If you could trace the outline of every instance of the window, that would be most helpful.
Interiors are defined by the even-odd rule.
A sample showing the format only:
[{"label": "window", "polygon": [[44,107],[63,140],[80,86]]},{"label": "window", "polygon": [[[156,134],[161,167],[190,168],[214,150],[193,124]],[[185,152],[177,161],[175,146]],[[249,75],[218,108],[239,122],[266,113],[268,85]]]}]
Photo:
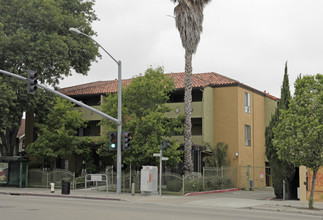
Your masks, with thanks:
[{"label": "window", "polygon": [[[82,102],[87,105],[91,106],[95,106],[100,105],[101,102],[100,101],[101,98],[100,95],[96,95],[94,96],[85,96],[75,97],[77,100]],[[78,107],[77,105],[76,107]]]},{"label": "window", "polygon": [[96,120],[94,121],[90,121],[88,122],[86,127],[84,128],[82,128],[78,129],[78,134],[76,135],[81,136],[100,136],[100,127],[99,122],[101,121]]},{"label": "window", "polygon": [[192,102],[198,102],[202,101],[203,97],[203,92],[202,90],[198,88],[196,89],[193,88],[192,91]]},{"label": "window", "polygon": [[245,93],[245,113],[250,114],[251,112],[251,108],[250,105],[251,107],[250,102],[251,102],[250,99],[250,93],[246,92]]},{"label": "window", "polygon": [[251,126],[249,125],[245,125],[245,145],[247,146],[251,146]]},{"label": "window", "polygon": [[[191,127],[192,136],[193,135],[202,135],[202,118],[191,118],[192,129]],[[181,136],[184,135],[184,126],[185,120],[183,120],[183,128],[177,129],[177,130],[181,130],[181,132],[176,131],[176,129],[175,127],[175,131],[173,135],[177,136]]]},{"label": "window", "polygon": [[191,118],[192,128],[192,135],[202,135],[202,118]]},{"label": "window", "polygon": [[[184,95],[185,91],[183,89],[179,89],[169,94],[170,100],[169,98],[169,103],[173,103],[184,102]],[[192,102],[198,102],[202,101],[203,95],[203,91],[199,88],[193,88],[192,91]]]},{"label": "window", "polygon": [[69,161],[67,159],[63,159],[60,158],[56,159],[56,167],[57,169],[61,169],[68,170],[69,168]]}]

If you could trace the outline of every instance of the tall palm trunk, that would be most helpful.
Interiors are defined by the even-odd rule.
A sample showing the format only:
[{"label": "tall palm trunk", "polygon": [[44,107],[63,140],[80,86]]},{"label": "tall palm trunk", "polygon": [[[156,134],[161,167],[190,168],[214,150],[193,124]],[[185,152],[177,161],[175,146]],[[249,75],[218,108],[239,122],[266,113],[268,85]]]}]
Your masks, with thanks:
[{"label": "tall palm trunk", "polygon": [[185,98],[184,96],[185,105],[184,109],[185,115],[184,139],[184,168],[185,172],[192,172],[193,170],[193,165],[191,153],[192,151],[192,138],[191,127],[192,129],[191,119],[192,107],[191,109],[192,95],[192,54],[187,51],[185,53]]},{"label": "tall palm trunk", "polygon": [[200,35],[202,31],[203,13],[203,7],[211,0],[172,0],[173,2],[178,3],[174,10],[176,26],[179,31],[183,46],[185,50],[185,117],[184,140],[184,172],[193,172],[193,164],[191,154],[192,148],[191,117],[192,107],[191,109],[192,95],[192,55],[196,52],[198,44],[200,40]]}]

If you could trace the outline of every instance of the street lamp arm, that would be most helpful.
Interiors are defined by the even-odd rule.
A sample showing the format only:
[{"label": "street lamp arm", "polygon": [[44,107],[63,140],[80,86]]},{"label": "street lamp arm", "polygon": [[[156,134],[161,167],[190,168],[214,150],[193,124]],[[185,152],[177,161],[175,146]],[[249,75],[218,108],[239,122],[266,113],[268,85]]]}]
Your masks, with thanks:
[{"label": "street lamp arm", "polygon": [[95,40],[91,37],[90,36],[83,33],[79,30],[75,28],[69,28],[69,31],[74,32],[78,34],[80,34],[92,40],[93,41],[109,55],[111,59],[112,59],[117,63],[118,67],[118,109],[117,138],[117,188],[116,190],[117,194],[121,194],[121,174],[122,176],[121,169],[121,160],[122,162],[121,155],[121,143],[122,123],[122,95],[122,91],[121,86],[122,88],[121,71],[121,65],[122,67],[121,61],[118,61]]},{"label": "street lamp arm", "polygon": [[86,34],[75,28],[69,28],[69,31],[72,32],[79,34],[80,34],[87,37],[88,38],[89,38],[96,43],[99,47],[103,49],[105,53],[106,53],[111,57],[109,58],[113,59],[118,65],[119,63],[107,50],[94,39],[90,36]]}]

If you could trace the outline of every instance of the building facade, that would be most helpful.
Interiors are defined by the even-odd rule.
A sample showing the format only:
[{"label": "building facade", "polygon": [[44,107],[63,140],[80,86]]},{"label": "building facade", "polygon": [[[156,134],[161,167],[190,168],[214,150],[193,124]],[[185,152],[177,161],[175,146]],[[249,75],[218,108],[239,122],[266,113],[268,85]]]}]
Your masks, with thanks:
[{"label": "building facade", "polygon": [[[228,158],[230,165],[236,168],[236,178],[238,187],[243,188],[250,187],[250,179],[256,187],[266,187],[265,128],[269,122],[277,104],[277,99],[267,93],[259,91],[237,81],[216,73],[192,74],[193,91],[192,92],[192,138],[193,146],[204,146],[207,144],[213,147],[219,142],[223,142],[229,146],[228,151]],[[64,88],[59,91],[82,102],[100,110],[107,93],[113,93],[117,92],[117,80],[112,81],[102,81]],[[185,73],[172,73],[166,75],[174,79],[175,86],[175,90],[170,96],[170,103],[168,104],[172,109],[168,116],[173,117],[184,112],[184,91]],[[76,107],[82,112],[84,117],[89,121],[88,127],[79,131],[79,136],[101,137],[105,133],[103,127],[97,124],[101,121],[101,117],[93,112],[81,107]],[[196,147],[193,152],[194,170],[201,173],[203,164],[201,159],[202,151],[208,150],[206,148]],[[180,134],[172,137],[177,140],[180,144],[184,142],[184,138]],[[121,81],[123,86],[127,86],[131,81],[131,79]]]}]

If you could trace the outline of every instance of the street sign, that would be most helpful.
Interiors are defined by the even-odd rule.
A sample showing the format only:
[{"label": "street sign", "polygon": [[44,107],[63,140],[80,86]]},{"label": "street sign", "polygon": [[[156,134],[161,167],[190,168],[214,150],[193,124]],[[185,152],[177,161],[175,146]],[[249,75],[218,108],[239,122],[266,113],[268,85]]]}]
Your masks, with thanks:
[{"label": "street sign", "polygon": [[102,181],[102,175],[100,174],[90,174],[90,181]]},{"label": "street sign", "polygon": [[160,157],[160,153],[154,153],[153,156],[158,157]]},{"label": "street sign", "polygon": [[170,158],[166,157],[162,157],[162,160],[168,160]]}]

